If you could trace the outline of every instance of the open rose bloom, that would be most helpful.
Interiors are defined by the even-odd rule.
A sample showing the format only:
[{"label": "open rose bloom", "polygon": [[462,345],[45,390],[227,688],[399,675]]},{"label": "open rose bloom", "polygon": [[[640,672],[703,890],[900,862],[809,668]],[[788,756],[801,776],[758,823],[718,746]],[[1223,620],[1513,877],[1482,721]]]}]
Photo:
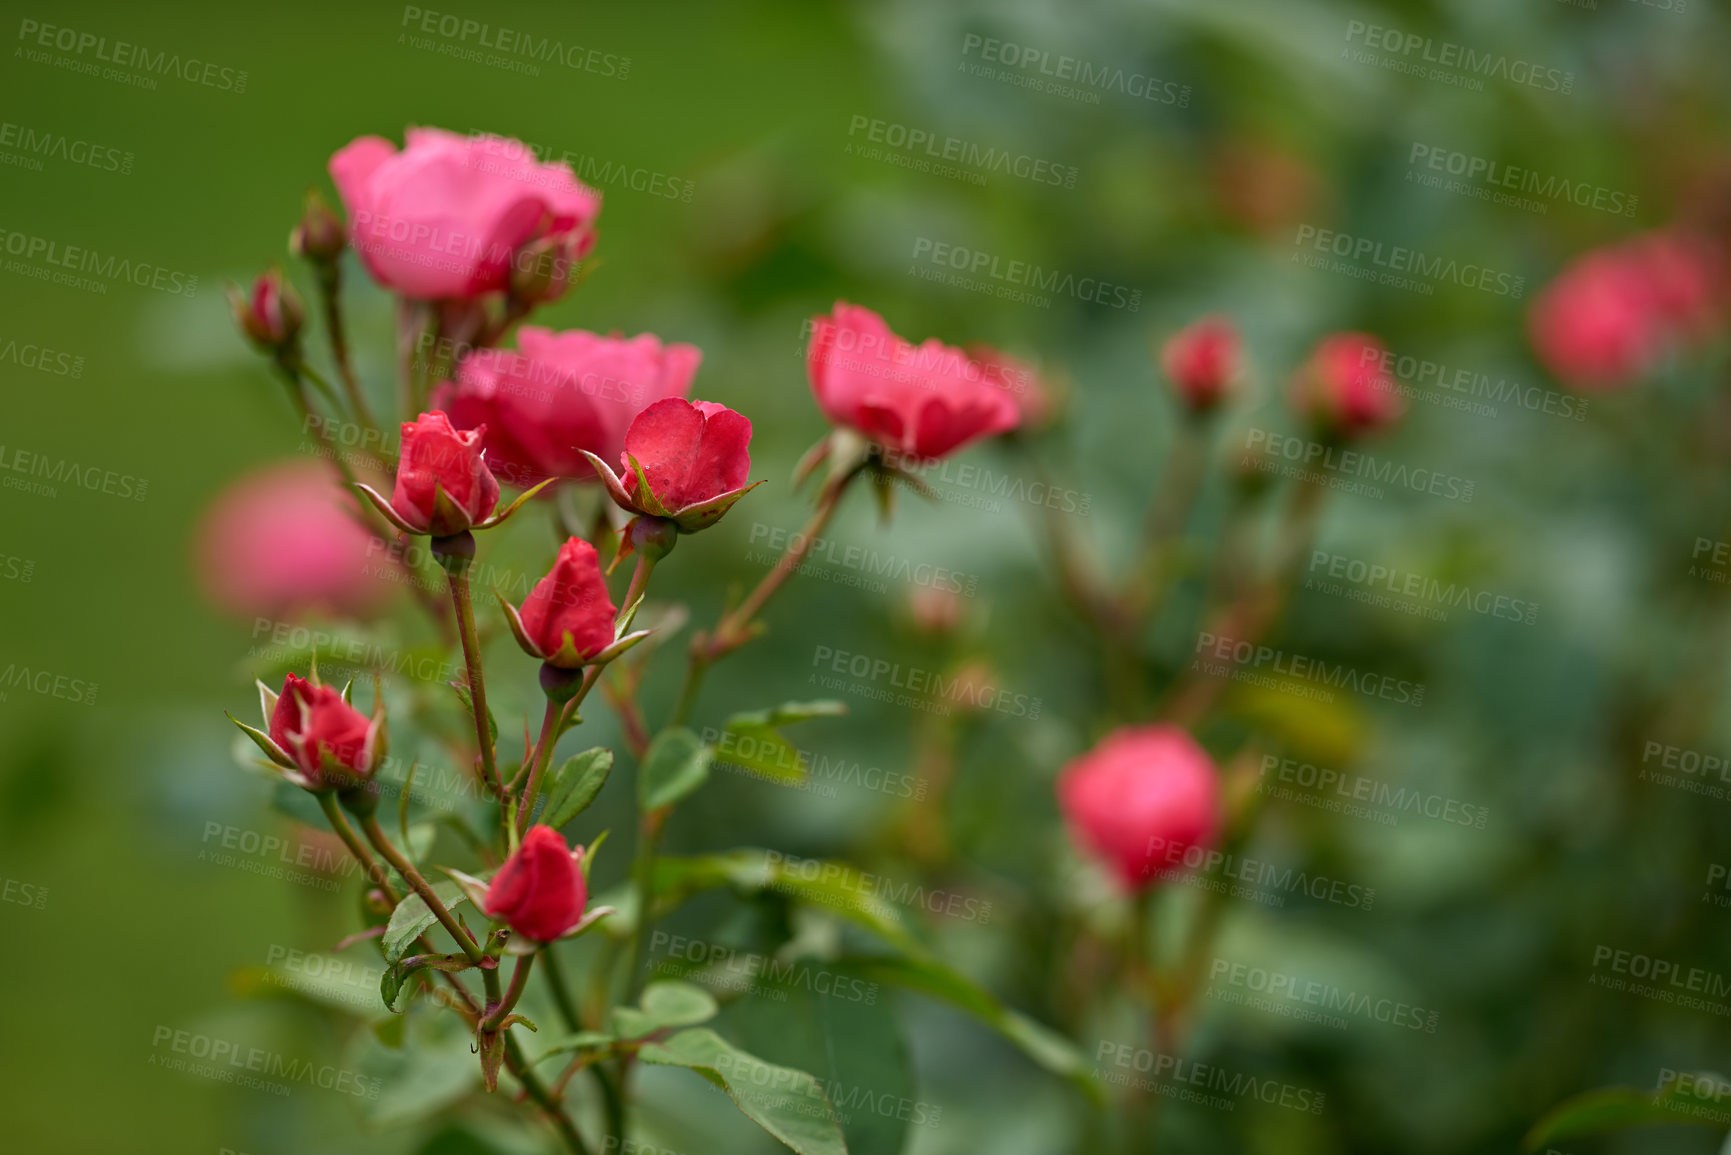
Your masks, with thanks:
[{"label": "open rose bloom", "polygon": [[551,241],[569,262],[582,258],[593,244],[593,227],[601,207],[601,194],[579,183],[565,164],[540,164],[521,142],[488,135],[466,136],[432,128],[410,128],[403,149],[375,136],[360,137],[333,155],[328,168],[348,213],[350,243],[378,283],[406,297],[425,300],[463,299],[506,289],[519,251],[536,242]]},{"label": "open rose bloom", "polygon": [[715,523],[749,488],[751,422],[740,414],[716,403],[673,398],[657,402],[639,414],[626,434],[620,474],[616,474],[598,457],[590,461],[616,503],[631,512],[672,521],[681,532],[694,532]]},{"label": "open rose bloom", "polygon": [[807,351],[808,378],[820,409],[833,423],[853,429],[893,453],[919,459],[941,458],[974,441],[1016,429],[1021,418],[1016,399],[996,381],[986,367],[961,350],[932,339],[916,346],[894,334],[880,315],[866,308],[839,302],[830,315],[815,318]]},{"label": "open rose bloom", "polygon": [[595,475],[585,453],[616,461],[624,447],[625,434],[637,414],[656,401],[687,394],[702,357],[694,345],[664,342],[649,333],[630,338],[525,326],[517,334],[518,351],[481,350],[463,359],[455,381],[434,391],[433,405],[448,412],[457,429],[485,428],[484,444],[493,474],[506,483],[524,488],[550,478],[587,478]]}]

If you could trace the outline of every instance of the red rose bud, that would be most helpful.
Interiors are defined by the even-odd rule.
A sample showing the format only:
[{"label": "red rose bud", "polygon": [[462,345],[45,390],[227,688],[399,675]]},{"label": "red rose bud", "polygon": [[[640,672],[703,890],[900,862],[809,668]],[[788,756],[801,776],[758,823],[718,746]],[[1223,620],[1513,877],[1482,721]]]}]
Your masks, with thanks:
[{"label": "red rose bud", "polygon": [[636,416],[626,433],[621,458],[622,475],[615,475],[598,457],[590,461],[616,503],[629,511],[674,522],[681,532],[694,532],[715,523],[749,488],[751,422],[740,414],[716,403],[669,398],[653,403]]},{"label": "red rose bud", "polygon": [[587,900],[586,884],[577,858],[557,830],[545,825],[531,826],[516,852],[507,859],[487,888],[484,910],[489,917],[506,922],[515,933],[541,943],[557,940],[580,923]]},{"label": "red rose bud", "polygon": [[315,262],[327,263],[335,260],[346,247],[345,225],[316,190],[308,190],[302,216],[290,235],[290,249],[296,255]]},{"label": "red rose bud", "polygon": [[1404,410],[1381,366],[1388,352],[1376,337],[1356,332],[1334,333],[1320,342],[1294,380],[1292,398],[1295,407],[1326,432],[1353,435],[1366,433],[1395,423]]},{"label": "red rose bud", "polygon": [[290,673],[269,716],[268,737],[291,759],[313,789],[339,784],[342,778],[369,778],[382,751],[379,722],[355,710],[336,689],[311,682]]},{"label": "red rose bud", "polygon": [[541,238],[525,246],[514,255],[509,280],[509,293],[517,301],[532,305],[546,304],[558,300],[569,290],[573,273],[581,255],[593,243],[594,233],[585,233],[578,237],[563,236]]},{"label": "red rose bud", "polygon": [[505,604],[513,631],[525,652],[558,668],[573,669],[586,664],[614,644],[616,609],[611,602],[593,545],[572,537],[562,545],[551,572],[538,583],[517,611]]},{"label": "red rose bud", "polygon": [[1065,767],[1057,783],[1058,800],[1075,841],[1105,862],[1119,879],[1135,890],[1146,886],[1164,872],[1183,868],[1188,850],[1212,845],[1220,824],[1220,787],[1212,759],[1181,728],[1165,725],[1120,728]]},{"label": "red rose bud", "polygon": [[280,353],[293,347],[304,322],[304,309],[298,295],[278,270],[272,269],[256,279],[249,293],[243,295],[237,288],[229,291],[231,308],[237,325],[248,340],[261,350]]},{"label": "red rose bud", "polygon": [[851,428],[889,450],[925,460],[943,457],[971,442],[1016,428],[1021,418],[1016,402],[987,376],[981,365],[961,350],[931,339],[916,347],[893,333],[878,313],[839,301],[831,315],[814,318],[807,353],[808,378],[821,411],[835,424]]},{"label": "red rose bud", "polygon": [[445,413],[435,410],[401,426],[401,450],[390,509],[415,532],[444,537],[461,533],[486,520],[493,512],[501,490],[484,460],[482,445],[486,427],[463,431],[456,430]]},{"label": "red rose bud", "polygon": [[1166,341],[1160,352],[1160,361],[1163,371],[1181,398],[1192,411],[1200,413],[1211,410],[1223,399],[1238,378],[1240,367],[1240,338],[1234,326],[1223,316],[1207,316],[1182,329]]}]

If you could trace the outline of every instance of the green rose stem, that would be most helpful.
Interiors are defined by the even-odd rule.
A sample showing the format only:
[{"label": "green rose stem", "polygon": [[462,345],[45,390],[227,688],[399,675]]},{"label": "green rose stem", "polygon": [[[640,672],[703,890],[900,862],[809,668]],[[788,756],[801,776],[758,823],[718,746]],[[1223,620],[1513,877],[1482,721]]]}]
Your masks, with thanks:
[{"label": "green rose stem", "polygon": [[[541,973],[545,975],[557,1009],[566,1028],[574,1033],[583,1029],[580,1015],[559,967],[553,943],[542,945],[541,951],[546,957]],[[623,1136],[623,1103],[618,1087],[604,1066],[597,1063],[587,1065],[599,1084],[607,1119],[607,1138],[612,1141],[603,1145],[605,1149],[612,1149]]]},{"label": "green rose stem", "polygon": [[[518,1002],[524,992],[536,954],[521,955],[514,967],[510,984],[501,1000],[497,1000],[480,1025],[483,1030],[496,1031]],[[494,969],[494,986],[497,986],[497,973]]]},{"label": "green rose stem", "polygon": [[576,711],[600,677],[603,666],[596,665],[583,668],[580,675],[577,670],[567,670],[544,663],[541,669],[540,679],[547,701],[541,726],[517,816],[517,826],[519,834],[528,829],[546,770],[567,716]]},{"label": "green rose stem", "polygon": [[412,420],[421,411],[419,406],[420,392],[416,382],[416,348],[427,325],[426,307],[423,303],[399,297],[397,312],[397,345],[399,406],[403,420]]},{"label": "green rose stem", "polygon": [[483,978],[491,976],[493,983],[497,982],[496,973],[483,965],[484,957],[474,939],[449,911],[417,869],[397,849],[379,825],[375,816],[369,813],[359,817],[362,828],[368,840],[383,858],[397,871],[422,899],[430,911],[456,942],[469,962],[483,969]]},{"label": "green rose stem", "polygon": [[497,768],[485,692],[479,642],[474,618],[467,570],[473,558],[475,546],[473,535],[466,531],[455,536],[431,538],[431,551],[446,572],[465,662],[470,694],[470,703],[480,756],[483,782],[502,801],[505,791]]},{"label": "green rose stem", "polygon": [[[588,1149],[560,1102],[551,1096],[522,1055],[514,1040],[506,1036],[506,1065],[521,1084],[529,1098],[541,1107],[560,1134],[568,1149],[576,1155],[588,1155]],[[327,791],[314,794],[333,828],[348,848],[393,904],[400,900],[383,870],[366,850],[363,844],[337,806],[334,794]],[[474,1027],[479,1025],[484,1012],[454,973],[440,972],[439,976],[448,984],[460,1006],[455,1007]],[[483,970],[484,980],[491,977],[493,994],[497,992],[496,970]],[[432,944],[422,935],[417,941],[426,953],[436,953]],[[440,906],[430,902],[430,908],[439,913]]]},{"label": "green rose stem", "polygon": [[797,569],[833,516],[848,486],[866,468],[863,464],[831,478],[824,486],[813,514],[774,567],[740,605],[722,618],[711,633],[693,638],[685,680],[670,722],[671,726],[681,724],[689,717],[705,674],[710,666],[756,636],[755,619],[769,600]]},{"label": "green rose stem", "polygon": [[341,286],[341,268],[336,260],[314,262],[327,336],[348,399],[357,420],[369,431],[378,433],[377,424],[366,401],[351,360],[340,302]]},{"label": "green rose stem", "polygon": [[1129,580],[1123,596],[1125,607],[1135,620],[1146,621],[1157,613],[1177,574],[1182,532],[1192,511],[1207,472],[1208,452],[1209,414],[1188,413],[1179,427],[1176,441],[1167,459],[1145,518],[1140,559]]},{"label": "green rose stem", "polygon": [[[1274,624],[1284,606],[1294,572],[1314,534],[1326,488],[1308,481],[1299,483],[1284,513],[1269,568],[1262,579],[1249,584],[1209,631],[1219,637],[1242,642],[1255,642]],[[1197,670],[1191,671],[1168,691],[1167,702],[1158,713],[1168,721],[1193,729],[1223,693],[1230,680]]]}]

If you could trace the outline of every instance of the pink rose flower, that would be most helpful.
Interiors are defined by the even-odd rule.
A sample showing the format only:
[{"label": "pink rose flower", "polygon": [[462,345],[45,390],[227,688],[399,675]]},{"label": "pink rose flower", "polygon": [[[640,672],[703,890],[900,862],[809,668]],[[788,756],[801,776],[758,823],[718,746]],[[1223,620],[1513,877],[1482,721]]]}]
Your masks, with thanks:
[{"label": "pink rose flower", "polygon": [[390,596],[391,586],[368,577],[369,565],[383,564],[372,557],[376,540],[352,515],[357,508],[352,494],[343,492],[323,463],[291,462],[251,473],[227,488],[202,517],[196,533],[196,570],[203,592],[221,608],[240,617],[290,619],[311,611],[361,617],[377,609]]},{"label": "pink rose flower", "polygon": [[1593,251],[1570,263],[1535,299],[1528,314],[1529,338],[1541,362],[1560,380],[1581,391],[1602,391],[1618,388],[1651,371],[1668,346],[1697,339],[1712,328],[1719,297],[1717,274],[1704,241],[1686,235],[1660,232]]},{"label": "pink rose flower", "polygon": [[1134,890],[1151,884],[1163,872],[1182,869],[1187,850],[1212,845],[1220,825],[1220,789],[1214,765],[1205,751],[1183,730],[1168,724],[1121,728],[1066,766],[1056,783],[1059,803],[1076,842],[1105,862],[1119,879]]},{"label": "pink rose flower", "polygon": [[520,646],[531,656],[564,670],[583,666],[614,643],[616,610],[610,598],[593,545],[572,537],[561,546],[552,570],[535,586],[510,621]]},{"label": "pink rose flower", "polygon": [[890,451],[922,459],[940,458],[978,439],[1003,433],[1018,426],[1019,410],[1010,394],[987,378],[986,370],[961,350],[931,339],[916,347],[894,334],[878,313],[839,301],[831,315],[815,317],[807,354],[808,377],[818,405],[830,421],[854,429]]},{"label": "pink rose flower", "polygon": [[633,513],[670,520],[683,532],[694,532],[715,523],[749,488],[751,421],[734,411],[716,403],[669,398],[656,402],[637,415],[626,434],[619,476],[598,459],[593,463],[617,505]]},{"label": "pink rose flower", "polygon": [[488,885],[484,907],[487,916],[504,921],[515,933],[544,944],[559,939],[580,922],[587,902],[587,888],[578,859],[557,830],[539,823],[528,830],[516,852],[509,857]]},{"label": "pink rose flower", "polygon": [[1207,316],[1185,327],[1169,338],[1161,348],[1160,361],[1163,371],[1189,409],[1200,413],[1214,408],[1225,396],[1239,375],[1241,354],[1238,331],[1226,317]]},{"label": "pink rose flower", "polygon": [[626,432],[636,415],[659,399],[685,396],[701,361],[701,351],[688,344],[666,344],[650,333],[631,338],[605,337],[579,330],[560,332],[527,325],[518,332],[519,352],[480,349],[460,362],[456,383],[443,383],[434,393],[433,404],[449,413],[457,429],[484,427],[488,463],[499,480],[525,488],[549,477],[586,478],[594,475],[583,451],[608,461],[619,459]]},{"label": "pink rose flower", "polygon": [[402,423],[400,454],[391,505],[398,517],[419,532],[441,537],[462,533],[492,515],[500,489],[483,458],[481,444],[484,428],[463,432],[453,428],[447,414],[437,410],[422,414],[415,423]]},{"label": "pink rose flower", "polygon": [[526,144],[490,135],[468,137],[437,129],[410,128],[402,151],[380,137],[362,136],[333,155],[328,167],[349,215],[349,241],[375,279],[385,287],[414,299],[468,298],[506,288],[518,251],[548,237],[559,242],[566,260],[577,261],[593,246],[593,227],[601,207],[601,194],[579,183],[565,164],[539,164]]},{"label": "pink rose flower", "polygon": [[1324,430],[1345,435],[1359,435],[1394,424],[1402,414],[1403,406],[1381,368],[1386,349],[1376,337],[1361,333],[1343,332],[1324,337],[1298,372],[1292,387],[1293,406]]}]

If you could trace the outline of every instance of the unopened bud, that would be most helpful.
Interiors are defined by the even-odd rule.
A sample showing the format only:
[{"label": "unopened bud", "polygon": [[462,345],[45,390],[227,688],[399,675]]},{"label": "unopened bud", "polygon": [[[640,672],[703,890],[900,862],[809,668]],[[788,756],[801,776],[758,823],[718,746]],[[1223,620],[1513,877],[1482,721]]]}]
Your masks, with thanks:
[{"label": "unopened bud", "polygon": [[576,257],[569,237],[561,235],[541,238],[519,248],[513,257],[509,283],[512,297],[528,304],[543,304],[555,301],[564,295],[570,287],[571,273]]},{"label": "unopened bud", "polygon": [[345,230],[342,221],[316,190],[308,190],[301,219],[291,232],[289,243],[291,251],[296,255],[314,262],[332,262],[341,254],[346,246]]},{"label": "unopened bud", "polygon": [[250,342],[262,350],[280,352],[291,348],[296,342],[304,321],[304,309],[298,295],[279,270],[272,269],[256,279],[249,293],[244,294],[237,289],[231,289],[229,295],[231,308],[237,325]]}]

